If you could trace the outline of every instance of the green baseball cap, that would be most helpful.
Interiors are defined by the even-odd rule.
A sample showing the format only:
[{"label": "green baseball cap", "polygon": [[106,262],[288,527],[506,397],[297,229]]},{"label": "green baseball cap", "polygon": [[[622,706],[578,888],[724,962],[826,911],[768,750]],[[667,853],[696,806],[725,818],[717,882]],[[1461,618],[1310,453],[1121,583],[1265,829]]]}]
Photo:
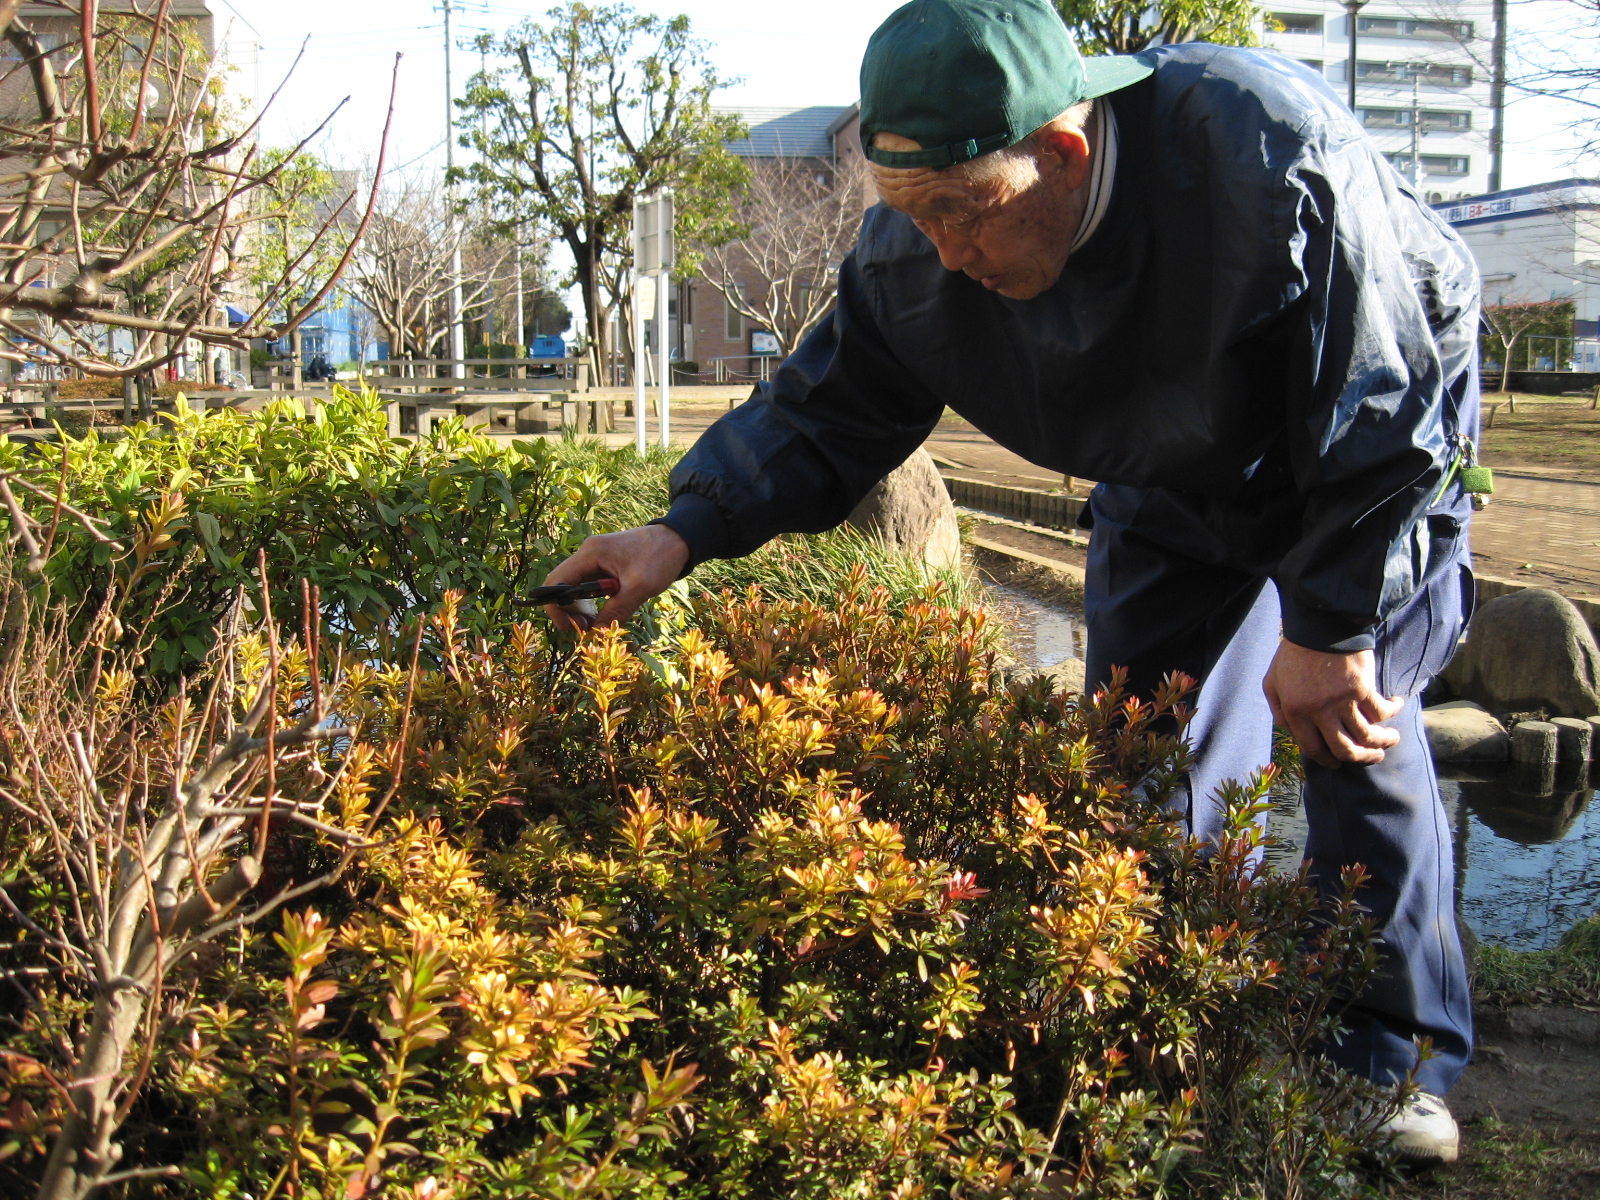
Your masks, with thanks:
[{"label": "green baseball cap", "polygon": [[[871,37],[861,68],[860,136],[865,156],[882,166],[944,168],[1014,145],[1079,102],[1120,89],[1148,76],[1154,68],[1139,55],[1083,58],[1050,0],[913,0],[890,15]],[[923,150],[889,151],[872,147],[873,137],[881,131],[916,140]]]}]

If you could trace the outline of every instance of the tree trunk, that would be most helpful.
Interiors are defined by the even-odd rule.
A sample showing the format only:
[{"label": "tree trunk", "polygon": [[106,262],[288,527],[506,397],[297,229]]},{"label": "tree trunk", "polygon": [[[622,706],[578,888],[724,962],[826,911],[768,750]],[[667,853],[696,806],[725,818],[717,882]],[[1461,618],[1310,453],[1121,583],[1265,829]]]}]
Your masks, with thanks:
[{"label": "tree trunk", "polygon": [[121,1069],[133,1036],[143,1020],[145,1005],[140,989],[125,986],[103,992],[96,1004],[83,1055],[71,1091],[73,1105],[58,1135],[36,1196],[38,1200],[82,1200],[93,1188],[97,1179],[113,1171],[122,1151],[110,1142],[115,1128],[114,1105],[108,1097],[113,1084],[122,1077]]},{"label": "tree trunk", "polygon": [[596,373],[594,383],[600,386],[616,386],[609,342],[599,305],[600,282],[598,276],[599,265],[595,256],[593,237],[588,242],[578,242],[569,238],[569,247],[574,255],[585,311],[589,342],[594,359]]}]

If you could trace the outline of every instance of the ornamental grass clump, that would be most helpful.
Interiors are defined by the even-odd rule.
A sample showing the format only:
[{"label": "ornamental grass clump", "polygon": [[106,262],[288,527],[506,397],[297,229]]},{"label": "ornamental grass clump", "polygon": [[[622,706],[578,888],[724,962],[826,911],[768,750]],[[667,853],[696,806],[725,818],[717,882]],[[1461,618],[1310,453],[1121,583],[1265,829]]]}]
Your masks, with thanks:
[{"label": "ornamental grass clump", "polygon": [[[1173,677],[1154,700],[1054,693],[1047,680],[1003,683],[980,612],[954,606],[937,583],[902,603],[857,568],[826,601],[727,591],[664,610],[643,636],[602,629],[574,642],[541,623],[484,623],[449,589],[409,645],[351,653],[308,621],[297,630],[262,618],[290,582],[235,600],[202,663],[170,698],[138,686],[139,655],[65,637],[72,613],[8,612],[0,712],[8,1036],[0,1067],[0,1192],[79,1197],[111,1182],[131,1196],[194,1197],[949,1197],[1349,1196],[1364,1187],[1356,1166],[1376,1111],[1315,1053],[1374,964],[1354,877],[1320,900],[1301,879],[1266,874],[1253,819],[1266,801],[1272,770],[1230,788],[1227,835],[1205,851],[1180,839],[1162,804],[1185,770],[1186,679]],[[106,924],[120,910],[150,947],[132,975]],[[90,1060],[84,1050],[119,1005],[119,1052]]]}]

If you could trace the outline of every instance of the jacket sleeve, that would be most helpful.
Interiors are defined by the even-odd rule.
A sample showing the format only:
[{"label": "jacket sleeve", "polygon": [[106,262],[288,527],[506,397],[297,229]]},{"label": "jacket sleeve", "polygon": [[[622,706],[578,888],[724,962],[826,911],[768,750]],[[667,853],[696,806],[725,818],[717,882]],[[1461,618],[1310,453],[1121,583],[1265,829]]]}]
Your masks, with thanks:
[{"label": "jacket sleeve", "polygon": [[689,569],[709,558],[744,556],[782,532],[819,532],[840,524],[869,490],[923,443],[942,413],[942,403],[912,381],[883,343],[873,322],[868,297],[870,283],[852,254],[841,266],[839,292],[834,310],[746,403],[717,421],[698,440],[671,473],[671,510],[657,521],[679,532],[690,548]]},{"label": "jacket sleeve", "polygon": [[1477,435],[1476,340],[1478,289],[1476,268],[1459,238],[1413,197],[1363,141],[1315,148],[1286,176],[1294,279],[1287,430],[1294,483],[1305,500],[1299,537],[1274,572],[1281,595],[1285,637],[1297,644],[1322,651],[1345,652],[1373,648],[1378,626],[1416,591],[1427,568],[1426,514],[1433,506],[1466,508],[1459,488],[1440,494],[1462,436]]}]

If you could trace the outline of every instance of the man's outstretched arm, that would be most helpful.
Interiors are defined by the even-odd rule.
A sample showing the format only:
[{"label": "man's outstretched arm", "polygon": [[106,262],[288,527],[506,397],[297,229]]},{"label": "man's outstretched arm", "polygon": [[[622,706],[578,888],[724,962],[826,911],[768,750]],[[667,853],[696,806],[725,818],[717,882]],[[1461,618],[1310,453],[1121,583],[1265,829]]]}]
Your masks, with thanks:
[{"label": "man's outstretched arm", "polygon": [[[937,422],[944,407],[898,361],[881,334],[868,298],[869,282],[852,255],[841,268],[836,308],[780,367],[773,381],[709,428],[673,470],[671,510],[647,527],[592,538],[549,576],[550,583],[617,577],[623,590],[605,606],[604,621],[628,619],[642,603],[707,558],[742,557],[783,532],[818,532],[841,524],[864,495],[920,445]],[[556,619],[570,628],[572,613]]]}]

